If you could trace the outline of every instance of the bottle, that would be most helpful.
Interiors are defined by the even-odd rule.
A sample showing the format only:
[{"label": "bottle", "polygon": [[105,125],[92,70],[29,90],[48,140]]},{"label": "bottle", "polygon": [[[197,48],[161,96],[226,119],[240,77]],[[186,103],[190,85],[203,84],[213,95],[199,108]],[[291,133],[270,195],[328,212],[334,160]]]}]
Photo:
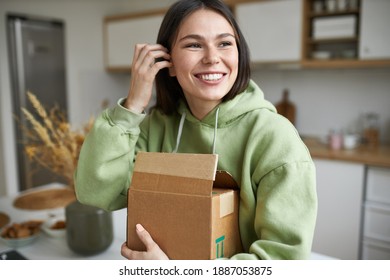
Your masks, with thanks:
[{"label": "bottle", "polygon": [[275,106],[279,114],[284,116],[285,117],[294,125],[295,125],[295,117],[296,111],[295,106],[289,99],[289,90],[287,89],[286,88],[283,92],[282,100],[278,103]]}]

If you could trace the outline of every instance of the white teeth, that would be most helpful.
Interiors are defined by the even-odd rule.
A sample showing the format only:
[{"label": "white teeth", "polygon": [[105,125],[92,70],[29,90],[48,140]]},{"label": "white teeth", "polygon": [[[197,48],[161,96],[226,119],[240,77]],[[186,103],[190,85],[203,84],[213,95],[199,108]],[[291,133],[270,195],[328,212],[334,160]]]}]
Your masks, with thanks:
[{"label": "white teeth", "polygon": [[215,81],[221,79],[223,75],[221,74],[202,74],[204,75],[200,75],[200,78],[207,81]]}]

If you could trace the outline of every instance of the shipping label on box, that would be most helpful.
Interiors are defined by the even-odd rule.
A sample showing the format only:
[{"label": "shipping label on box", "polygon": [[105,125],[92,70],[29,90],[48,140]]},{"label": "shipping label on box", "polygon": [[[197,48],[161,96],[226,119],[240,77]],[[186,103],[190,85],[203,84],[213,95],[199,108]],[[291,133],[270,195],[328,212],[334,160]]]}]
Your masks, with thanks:
[{"label": "shipping label on box", "polygon": [[171,259],[205,259],[226,258],[242,251],[238,222],[239,191],[236,182],[227,172],[217,171],[218,156],[210,154],[149,153],[139,152],[136,158],[132,180],[128,193],[127,240],[128,247],[135,250],[146,250],[135,231],[136,224],[140,223],[151,235],[155,241],[167,255]]}]

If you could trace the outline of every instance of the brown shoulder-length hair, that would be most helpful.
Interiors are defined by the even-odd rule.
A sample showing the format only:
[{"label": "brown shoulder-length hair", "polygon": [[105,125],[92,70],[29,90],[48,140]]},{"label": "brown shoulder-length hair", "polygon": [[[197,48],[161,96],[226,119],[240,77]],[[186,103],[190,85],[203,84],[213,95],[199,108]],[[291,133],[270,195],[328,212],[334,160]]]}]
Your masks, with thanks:
[{"label": "brown shoulder-length hair", "polygon": [[[170,7],[165,16],[161,24],[157,39],[157,43],[163,45],[170,51],[176,39],[181,24],[186,17],[192,13],[200,9],[210,9],[224,16],[233,28],[236,37],[239,56],[238,74],[237,78],[230,91],[224,96],[223,101],[231,100],[248,86],[250,78],[250,61],[249,48],[239,27],[230,9],[222,1],[216,0],[179,0]],[[170,77],[168,68],[163,68],[157,73],[155,82],[157,98],[155,108],[159,109],[164,113],[169,115],[175,112],[180,99],[185,98],[182,89],[176,77]]]}]

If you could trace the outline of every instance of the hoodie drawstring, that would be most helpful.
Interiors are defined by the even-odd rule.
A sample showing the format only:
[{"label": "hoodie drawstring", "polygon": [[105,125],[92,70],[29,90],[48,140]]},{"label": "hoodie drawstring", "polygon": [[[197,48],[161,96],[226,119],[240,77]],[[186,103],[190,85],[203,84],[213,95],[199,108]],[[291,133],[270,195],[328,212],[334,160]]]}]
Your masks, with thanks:
[{"label": "hoodie drawstring", "polygon": [[181,136],[184,124],[185,116],[186,118],[186,114],[187,113],[183,112],[181,117],[178,131],[176,142],[176,146],[174,150],[173,149],[173,153],[175,153],[178,151],[179,143],[180,145]]},{"label": "hoodie drawstring", "polygon": [[213,145],[212,150],[212,154],[215,154],[216,150],[216,142],[217,134],[218,120],[219,110],[219,106],[216,111],[215,123],[214,132]]},{"label": "hoodie drawstring", "polygon": [[[174,148],[173,153],[177,153],[180,143],[182,132],[186,115],[186,114],[184,111],[183,113],[180,120],[177,136],[175,150]],[[218,107],[216,111],[215,124],[214,130],[214,134],[212,150],[212,154],[215,154],[216,150],[216,142],[217,134],[218,120],[219,110],[220,108]]]}]

